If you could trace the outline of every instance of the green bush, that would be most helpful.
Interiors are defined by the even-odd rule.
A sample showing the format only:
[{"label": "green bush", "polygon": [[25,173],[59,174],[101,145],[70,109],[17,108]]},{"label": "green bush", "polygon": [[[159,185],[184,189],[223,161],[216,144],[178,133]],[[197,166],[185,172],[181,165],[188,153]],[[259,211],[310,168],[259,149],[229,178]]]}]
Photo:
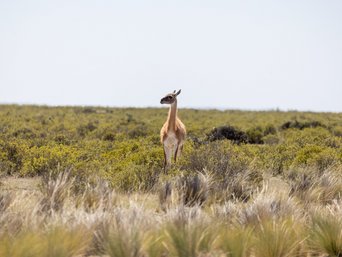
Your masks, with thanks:
[{"label": "green bush", "polygon": [[30,148],[25,157],[23,167],[20,175],[41,175],[46,174],[53,170],[57,170],[57,168],[61,170],[72,167],[76,163],[77,157],[77,151],[70,146],[60,145],[51,147],[51,146],[34,147]]},{"label": "green bush", "polygon": [[0,141],[0,174],[3,173],[10,175],[14,174],[21,170],[23,165],[25,153],[27,152],[28,147],[25,143],[25,142],[17,140],[18,141],[10,142]]}]

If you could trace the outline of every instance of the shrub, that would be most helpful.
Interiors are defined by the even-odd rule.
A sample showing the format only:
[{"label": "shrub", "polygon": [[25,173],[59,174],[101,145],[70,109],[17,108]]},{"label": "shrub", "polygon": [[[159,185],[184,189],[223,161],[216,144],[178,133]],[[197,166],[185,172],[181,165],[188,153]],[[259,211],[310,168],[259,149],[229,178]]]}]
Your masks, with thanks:
[{"label": "shrub", "polygon": [[338,166],[342,164],[342,158],[340,158],[336,149],[328,148],[324,148],[326,149],[322,149],[322,151],[313,156],[309,161],[308,159],[308,164],[314,166],[321,172],[335,166]]},{"label": "shrub", "polygon": [[268,125],[264,127],[259,126],[253,127],[249,129],[245,132],[237,129],[231,126],[223,126],[216,128],[213,129],[207,136],[207,140],[212,141],[227,139],[232,141],[234,143],[239,144],[243,143],[256,144],[263,144],[264,142],[263,137],[267,136],[268,135],[272,135],[276,133],[276,131],[275,127],[271,125]]},{"label": "shrub", "polygon": [[295,121],[291,121],[285,122],[285,123],[281,125],[281,129],[285,130],[286,129],[294,128],[302,130],[303,129],[308,128],[312,128],[321,127],[325,128],[326,126],[321,123],[322,122],[316,121],[309,121],[303,122],[305,121],[301,121],[293,120]]},{"label": "shrub", "polygon": [[14,138],[15,137],[16,138],[33,139],[37,136],[36,135],[34,131],[33,131],[29,128],[22,128],[17,130],[13,133]]},{"label": "shrub", "polygon": [[109,132],[107,133],[103,136],[103,140],[108,141],[114,141],[116,137],[114,133]]},{"label": "shrub", "polygon": [[310,161],[311,160],[317,156],[323,149],[322,147],[315,145],[308,145],[303,148],[299,150],[294,160],[292,165],[297,166],[303,166],[307,165]]},{"label": "shrub", "polygon": [[286,143],[273,146],[272,145],[268,145],[261,149],[258,155],[260,159],[262,168],[268,171],[274,175],[278,175],[283,174],[283,172],[289,169],[292,164],[299,147],[298,146]]},{"label": "shrub", "polygon": [[3,172],[9,175],[11,175],[21,170],[21,169],[23,165],[24,156],[26,151],[27,146],[20,141],[10,142],[4,142],[0,140],[0,173]]},{"label": "shrub", "polygon": [[193,150],[185,156],[186,161],[182,161],[183,169],[195,172],[201,172],[206,169],[217,174],[224,174],[229,173],[230,167],[229,162],[231,149],[230,144],[226,144],[218,142],[213,142]]},{"label": "shrub", "polygon": [[342,126],[337,126],[333,128],[333,134],[338,137],[342,137]]},{"label": "shrub", "polygon": [[295,158],[293,161],[292,166],[296,167],[311,167],[316,168],[320,171],[323,171],[335,165],[338,165],[342,162],[336,149],[321,146],[313,145],[307,145],[300,149],[297,153]]},{"label": "shrub", "polygon": [[77,164],[78,151],[69,146],[65,145],[57,145],[55,146],[45,146],[37,147],[35,146],[29,149],[26,154],[21,172],[22,175],[32,175],[30,176],[47,174],[51,171],[62,170],[68,169],[73,166]]},{"label": "shrub", "polygon": [[84,125],[82,125],[77,128],[77,133],[78,131],[79,136],[84,137],[90,132],[91,132],[97,129],[97,126],[92,122],[90,122]]},{"label": "shrub", "polygon": [[271,145],[275,145],[279,143],[280,141],[279,137],[277,135],[269,134],[265,136],[262,139],[265,144]]},{"label": "shrub", "polygon": [[70,144],[70,140],[68,139],[66,135],[62,134],[59,134],[55,136],[54,139],[54,140],[56,143],[69,145]]},{"label": "shrub", "polygon": [[248,140],[248,143],[255,144],[262,144],[264,143],[263,139],[264,135],[264,132],[261,127],[254,127],[256,128],[252,128],[246,131],[247,136]]},{"label": "shrub", "polygon": [[144,124],[139,124],[133,128],[132,129],[128,131],[128,134],[129,138],[133,138],[144,137],[148,135],[148,131],[146,125]]},{"label": "shrub", "polygon": [[89,107],[85,107],[81,109],[83,113],[87,114],[96,113],[96,109]]},{"label": "shrub", "polygon": [[235,143],[239,144],[248,142],[248,137],[245,132],[239,130],[231,126],[220,126],[222,127],[214,128],[207,136],[208,140],[211,141],[221,140],[226,139],[230,140]]},{"label": "shrub", "polygon": [[264,136],[271,135],[273,135],[277,133],[277,130],[274,125],[270,124],[267,124],[263,130],[264,132],[263,131]]}]

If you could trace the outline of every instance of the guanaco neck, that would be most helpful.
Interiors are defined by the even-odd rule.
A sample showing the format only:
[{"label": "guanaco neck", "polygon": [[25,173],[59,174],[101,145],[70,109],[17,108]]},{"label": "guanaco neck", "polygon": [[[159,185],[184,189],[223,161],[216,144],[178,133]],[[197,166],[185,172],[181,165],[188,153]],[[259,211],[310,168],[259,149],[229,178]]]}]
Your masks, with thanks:
[{"label": "guanaco neck", "polygon": [[177,109],[177,98],[170,106],[168,117],[168,131],[175,131],[176,129],[176,125]]}]

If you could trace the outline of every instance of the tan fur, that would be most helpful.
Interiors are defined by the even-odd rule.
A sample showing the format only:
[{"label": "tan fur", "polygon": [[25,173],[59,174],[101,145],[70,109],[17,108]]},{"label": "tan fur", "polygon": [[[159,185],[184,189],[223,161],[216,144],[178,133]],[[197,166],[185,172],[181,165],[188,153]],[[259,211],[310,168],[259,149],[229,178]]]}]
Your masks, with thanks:
[{"label": "tan fur", "polygon": [[180,156],[186,136],[186,130],[185,126],[177,116],[177,101],[176,97],[180,92],[180,90],[177,94],[173,93],[174,94],[169,94],[161,100],[161,103],[171,104],[169,111],[168,117],[162,128],[160,132],[161,142],[164,148],[164,172],[171,164],[172,155],[174,158],[175,163]]},{"label": "tan fur", "polygon": [[160,132],[161,139],[161,143],[162,143],[166,140],[168,133],[172,133],[172,132],[176,135],[177,141],[184,141],[186,137],[186,128],[185,126],[179,118],[177,116],[176,121],[176,125],[174,129],[168,129],[169,125],[168,119],[166,122],[165,122]]}]

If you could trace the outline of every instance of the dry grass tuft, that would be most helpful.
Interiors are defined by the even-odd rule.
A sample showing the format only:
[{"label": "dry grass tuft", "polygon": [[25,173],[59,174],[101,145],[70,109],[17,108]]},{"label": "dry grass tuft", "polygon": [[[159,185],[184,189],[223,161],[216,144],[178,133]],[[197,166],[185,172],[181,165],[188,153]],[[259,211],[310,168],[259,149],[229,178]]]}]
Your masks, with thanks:
[{"label": "dry grass tuft", "polygon": [[71,192],[71,188],[73,187],[73,183],[75,179],[70,176],[70,171],[66,171],[58,173],[57,177],[50,172],[49,176],[43,177],[40,189],[43,196],[40,202],[40,210],[43,212],[49,212],[49,213],[61,211],[63,207]]},{"label": "dry grass tuft", "polygon": [[10,205],[13,200],[13,196],[14,197],[12,193],[8,192],[0,192],[0,213],[6,211],[6,210]]},{"label": "dry grass tuft", "polygon": [[317,252],[331,256],[335,256],[338,257],[342,256],[342,221],[341,216],[336,216],[331,213],[327,212],[320,212],[322,213],[317,213],[313,215],[312,219],[312,223],[309,229],[309,243],[313,251]]},{"label": "dry grass tuft", "polygon": [[0,235],[0,256],[7,257],[34,257],[38,256],[45,257],[62,257],[82,256],[85,252],[88,246],[90,237],[89,232],[80,227],[70,230],[60,227],[53,227],[55,228],[50,228],[46,231],[23,231],[13,237],[7,234]]},{"label": "dry grass tuft", "polygon": [[205,255],[213,252],[213,244],[217,236],[217,233],[214,233],[214,231],[210,226],[199,223],[188,223],[180,226],[173,224],[168,224],[165,229],[166,237],[166,247],[171,256],[184,257],[190,257],[205,256]]},{"label": "dry grass tuft", "polygon": [[210,174],[206,173],[198,173],[192,176],[181,176],[177,177],[174,181],[170,182],[170,181],[165,182],[159,190],[159,200],[161,208],[165,211],[169,208],[173,206],[181,205],[188,206],[201,206],[205,203],[208,198],[210,189],[212,185],[212,178]]},{"label": "dry grass tuft", "polygon": [[276,220],[289,218],[293,218],[298,220],[302,218],[304,214],[300,212],[300,208],[294,199],[290,197],[275,193],[268,193],[262,190],[261,193],[257,194],[251,201],[244,206],[241,210],[239,221],[241,224],[250,225],[256,225],[262,222],[269,220]]},{"label": "dry grass tuft", "polygon": [[256,231],[254,233],[254,241],[253,246],[254,252],[253,256],[258,257],[290,257],[297,256],[301,249],[301,244],[304,240],[301,234],[301,229],[299,225],[294,223],[288,220],[282,221],[268,221],[262,222],[256,227]]},{"label": "dry grass tuft", "polygon": [[111,208],[116,204],[117,200],[117,196],[114,190],[110,187],[108,182],[102,179],[96,178],[94,182],[91,183],[87,182],[83,190],[83,192],[77,201],[80,206],[81,204],[86,211],[91,212],[100,209],[103,211],[109,210]]},{"label": "dry grass tuft", "polygon": [[251,227],[233,226],[227,226],[220,230],[220,237],[218,243],[218,248],[222,250],[227,257],[245,257],[250,256],[252,247],[252,233],[253,231]]}]

